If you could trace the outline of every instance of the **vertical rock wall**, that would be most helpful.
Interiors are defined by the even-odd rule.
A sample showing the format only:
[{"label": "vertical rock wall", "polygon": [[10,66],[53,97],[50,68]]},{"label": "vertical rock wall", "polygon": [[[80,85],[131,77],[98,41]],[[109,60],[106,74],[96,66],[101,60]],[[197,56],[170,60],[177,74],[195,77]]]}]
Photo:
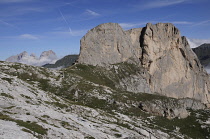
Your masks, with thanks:
[{"label": "vertical rock wall", "polygon": [[210,103],[209,84],[209,77],[208,75],[201,65],[197,57],[190,48],[188,43],[185,37],[181,37],[179,31],[173,24],[167,23],[159,23],[154,25],[149,23],[143,28],[137,28],[125,31],[116,23],[105,23],[107,24],[102,24],[90,30],[81,40],[81,45],[79,58],[78,63],[103,66],[114,64],[126,61],[130,59],[133,59],[143,66],[146,70],[150,76],[148,76],[146,80],[152,92],[171,97],[178,98],[191,98],[199,100],[204,103]]},{"label": "vertical rock wall", "polygon": [[173,25],[169,23],[159,23],[155,25],[147,24],[144,34],[140,41],[142,42],[141,47],[143,52],[142,55],[142,59],[141,59],[143,67],[145,67],[151,76],[150,77],[150,87],[153,92],[156,92],[166,96],[177,98],[184,98],[188,97],[200,100],[205,103],[208,103],[209,98],[208,87],[207,89],[208,81],[208,76],[201,65],[198,59],[192,51],[185,37],[181,37],[178,29]]}]

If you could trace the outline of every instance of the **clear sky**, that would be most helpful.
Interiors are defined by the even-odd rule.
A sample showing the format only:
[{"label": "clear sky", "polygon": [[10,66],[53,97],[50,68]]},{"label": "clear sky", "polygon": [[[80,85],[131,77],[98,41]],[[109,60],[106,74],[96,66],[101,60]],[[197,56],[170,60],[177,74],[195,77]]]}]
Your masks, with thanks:
[{"label": "clear sky", "polygon": [[170,22],[180,29],[182,35],[185,36],[195,42],[210,42],[210,0],[0,0],[0,60],[4,60],[10,56],[18,54],[24,51],[31,53],[35,53],[38,57],[42,51],[53,50],[60,57],[70,54],[74,54],[79,53],[81,36],[84,36],[87,31],[100,24],[110,22],[120,23],[125,30],[131,28],[144,27],[146,23]]}]

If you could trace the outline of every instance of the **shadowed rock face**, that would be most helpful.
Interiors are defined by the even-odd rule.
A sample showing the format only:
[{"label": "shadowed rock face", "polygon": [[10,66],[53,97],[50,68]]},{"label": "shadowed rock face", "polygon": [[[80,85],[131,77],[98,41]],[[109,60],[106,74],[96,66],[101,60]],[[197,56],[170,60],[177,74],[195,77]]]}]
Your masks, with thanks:
[{"label": "shadowed rock face", "polygon": [[145,79],[150,87],[151,91],[159,94],[171,97],[178,98],[191,98],[199,100],[204,103],[209,103],[210,99],[209,88],[209,79],[208,75],[201,65],[198,59],[191,49],[185,37],[181,37],[179,31],[173,24],[167,23],[159,23],[154,25],[149,23],[143,28],[138,28],[125,31],[116,23],[107,23],[98,26],[89,31],[81,40],[81,48],[79,57],[78,62],[84,64],[104,66],[108,65],[122,62],[127,61],[130,59],[134,59],[139,64],[143,66],[146,70],[150,76],[147,76]]}]

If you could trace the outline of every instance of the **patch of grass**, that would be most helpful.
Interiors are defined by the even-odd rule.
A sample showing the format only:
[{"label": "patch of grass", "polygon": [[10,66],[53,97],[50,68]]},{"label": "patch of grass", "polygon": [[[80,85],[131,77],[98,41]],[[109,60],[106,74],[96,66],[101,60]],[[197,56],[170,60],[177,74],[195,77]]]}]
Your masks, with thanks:
[{"label": "patch of grass", "polygon": [[79,76],[88,81],[90,81],[97,84],[104,85],[109,86],[107,87],[115,88],[115,84],[112,79],[107,76],[107,75],[112,73],[110,71],[110,73],[106,70],[104,68],[88,65],[79,64],[75,65],[67,69],[66,74],[77,74],[75,75]]},{"label": "patch of grass", "polygon": [[119,138],[123,136],[120,134],[115,134],[114,133],[115,137]]},{"label": "patch of grass", "polygon": [[1,93],[0,95],[6,97],[13,99],[14,99],[14,97],[10,95],[5,93]]},{"label": "patch of grass", "polygon": [[37,133],[41,135],[46,135],[47,133],[47,129],[45,129],[41,126],[34,122],[25,122],[21,120],[12,119],[12,118],[7,115],[5,115],[1,113],[0,114],[0,119],[2,120],[11,121],[17,123],[17,125],[24,127],[27,129],[29,129],[29,130]]},{"label": "patch of grass", "polygon": [[32,134],[33,134],[31,131],[25,128],[23,128],[22,131]]},{"label": "patch of grass", "polygon": [[69,107],[68,106],[68,105],[60,103],[61,102],[53,102],[45,101],[45,103],[49,105],[53,105],[62,109],[65,108]]},{"label": "patch of grass", "polygon": [[40,118],[38,118],[41,122],[42,120],[42,123],[48,124],[49,123],[45,120]]},{"label": "patch of grass", "polygon": [[31,101],[26,100],[25,102],[29,104],[34,104],[30,102]]},{"label": "patch of grass", "polygon": [[61,124],[64,128],[70,126],[68,122],[64,121],[61,121]]},{"label": "patch of grass", "polygon": [[65,104],[64,104],[57,102],[55,102],[51,103],[57,107],[61,108],[61,109],[69,107]]},{"label": "patch of grass", "polygon": [[4,108],[5,109],[11,109],[15,107],[16,106],[12,106]]},{"label": "patch of grass", "polygon": [[46,115],[41,116],[44,118],[50,118],[50,116]]},{"label": "patch of grass", "polygon": [[10,83],[11,84],[12,83],[12,79],[10,78],[1,78],[1,79],[6,81]]},{"label": "patch of grass", "polygon": [[201,117],[200,119],[204,120],[204,121],[208,119],[210,113],[206,114],[203,110],[197,111],[192,111],[191,109],[191,115],[184,119],[177,119],[179,118],[172,119],[170,120],[163,117],[161,117],[157,116],[154,120],[150,121],[154,124],[157,125],[157,128],[161,128],[160,127],[167,132],[170,132],[176,130],[176,127],[178,127],[181,129],[178,131],[185,135],[192,138],[201,138],[205,139],[206,137],[210,137],[210,127],[204,128],[201,127],[201,123],[199,123],[199,117],[196,117],[196,113],[198,113],[202,116]]},{"label": "patch of grass", "polygon": [[3,110],[2,112],[5,113],[12,114],[14,114],[8,111]]},{"label": "patch of grass", "polygon": [[123,127],[131,130],[130,124],[129,126],[127,123],[123,123],[118,121],[119,122],[113,122],[113,124],[115,124],[121,127]]},{"label": "patch of grass", "polygon": [[24,98],[29,99],[30,99],[32,98],[23,94],[19,94]]},{"label": "patch of grass", "polygon": [[110,129],[115,132],[120,132],[116,129],[112,129],[114,128]]},{"label": "patch of grass", "polygon": [[87,136],[87,137],[84,138],[86,139],[95,139],[95,138],[91,136]]}]

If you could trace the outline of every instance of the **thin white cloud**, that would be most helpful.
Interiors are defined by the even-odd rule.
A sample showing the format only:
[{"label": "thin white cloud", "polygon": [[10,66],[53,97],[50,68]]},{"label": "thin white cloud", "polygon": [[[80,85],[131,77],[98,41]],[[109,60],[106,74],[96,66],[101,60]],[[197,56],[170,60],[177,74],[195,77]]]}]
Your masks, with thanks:
[{"label": "thin white cloud", "polygon": [[52,34],[58,36],[69,36],[67,37],[72,36],[81,36],[85,35],[86,32],[87,34],[87,30],[71,30],[71,34],[69,31],[61,31],[49,32],[49,34]]},{"label": "thin white cloud", "polygon": [[14,25],[2,20],[0,20],[0,24],[7,25],[5,26],[11,27],[16,29],[20,29]]},{"label": "thin white cloud", "polygon": [[174,21],[170,22],[169,20],[170,23],[175,24],[188,25],[193,24],[193,22],[183,21]]},{"label": "thin white cloud", "polygon": [[100,14],[91,10],[87,9],[85,12],[86,14],[94,16],[99,16]]},{"label": "thin white cloud", "polygon": [[206,21],[201,21],[192,25],[193,26],[199,26],[208,24],[209,25],[210,24],[210,20],[204,20]]},{"label": "thin white cloud", "polygon": [[23,34],[19,36],[16,38],[23,39],[33,40],[37,40],[40,39],[36,36],[29,34]]},{"label": "thin white cloud", "polygon": [[187,2],[188,1],[190,0],[154,0],[156,1],[152,1],[147,3],[143,5],[138,6],[139,8],[146,9],[158,8],[165,7],[173,5],[175,5]]},{"label": "thin white cloud", "polygon": [[0,13],[0,17],[9,17],[22,15],[31,13],[42,12],[46,11],[47,9],[43,7],[29,7],[21,6],[17,5],[19,6],[14,6],[2,8]]},{"label": "thin white cloud", "polygon": [[70,35],[71,33],[72,35],[72,30],[67,21],[60,9],[59,8],[59,12],[61,16],[65,22],[68,27]]},{"label": "thin white cloud", "polygon": [[210,43],[210,39],[197,39],[187,38],[189,44],[191,48],[195,48],[205,43]]}]

